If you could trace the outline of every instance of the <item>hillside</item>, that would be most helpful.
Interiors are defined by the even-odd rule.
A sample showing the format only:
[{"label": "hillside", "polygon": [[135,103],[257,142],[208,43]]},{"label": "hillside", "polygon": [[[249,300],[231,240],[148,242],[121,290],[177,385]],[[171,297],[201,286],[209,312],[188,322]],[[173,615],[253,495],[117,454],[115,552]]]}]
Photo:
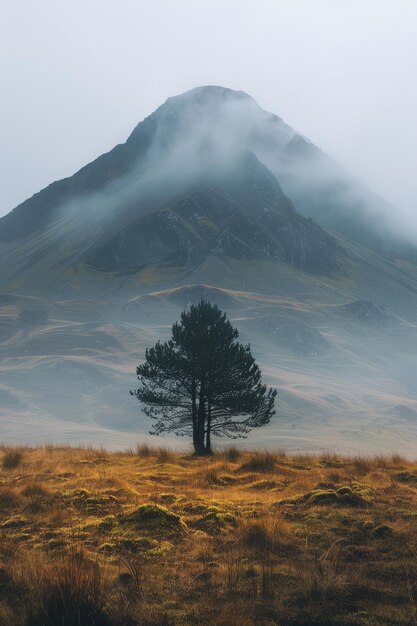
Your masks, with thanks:
[{"label": "hillside", "polygon": [[[305,282],[295,269],[276,272],[272,264],[259,261],[245,275],[245,282],[275,281],[284,292],[280,295],[215,287],[202,283],[155,291],[132,297],[125,296],[114,302],[103,299],[55,300],[6,295],[0,304],[1,353],[0,414],[3,440],[11,442],[97,441],[116,448],[127,447],[133,433],[148,433],[150,424],[127,393],[136,386],[135,370],[147,347],[168,336],[171,325],[188,305],[203,296],[212,300],[228,313],[243,342],[250,342],[267,384],[279,388],[278,413],[269,426],[251,434],[249,445],[284,445],[292,450],[374,452],[401,449],[404,453],[413,454],[415,449],[417,402],[414,364],[417,347],[417,329],[412,310],[413,294],[406,286],[392,284],[398,296],[387,313],[380,308],[387,301],[374,298],[372,307],[357,297],[362,294],[346,281],[323,278]],[[241,270],[242,260],[213,266],[222,278],[218,285],[233,280],[233,272]],[[43,324],[36,320],[31,324],[23,318],[26,310],[44,315]]]},{"label": "hillside", "polygon": [[219,626],[285,625],[372,626],[376,624],[415,625],[417,618],[415,599],[417,584],[415,541],[417,517],[417,465],[399,455],[349,458],[336,455],[288,455],[283,452],[242,453],[231,447],[207,460],[142,444],[136,449],[115,454],[91,448],[40,447],[36,448],[3,448],[1,456],[0,513],[0,622],[6,626],[37,625],[67,620],[69,624],[120,626],[177,626],[213,624]]}]

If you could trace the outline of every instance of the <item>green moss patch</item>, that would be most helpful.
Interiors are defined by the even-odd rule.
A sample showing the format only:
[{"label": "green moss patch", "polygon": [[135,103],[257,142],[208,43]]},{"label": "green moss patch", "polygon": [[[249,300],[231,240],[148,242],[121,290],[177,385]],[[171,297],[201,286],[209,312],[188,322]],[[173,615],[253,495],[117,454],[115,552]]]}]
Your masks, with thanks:
[{"label": "green moss patch", "polygon": [[157,504],[144,504],[127,513],[122,515],[120,519],[121,523],[129,523],[139,528],[143,528],[144,527],[158,531],[162,530],[181,531],[186,531],[186,524],[181,519],[181,517],[164,507]]},{"label": "green moss patch", "polygon": [[159,544],[157,540],[147,537],[127,537],[119,539],[116,543],[116,546],[118,550],[130,552],[134,553],[137,552],[146,551],[158,548]]},{"label": "green moss patch", "polygon": [[217,534],[231,527],[235,527],[237,523],[236,517],[230,513],[222,513],[214,511],[211,511],[195,522],[195,526],[197,529],[202,530],[210,534]]},{"label": "green moss patch", "polygon": [[276,503],[278,505],[304,505],[308,506],[326,504],[333,504],[341,506],[361,507],[370,505],[369,495],[371,490],[368,486],[365,486],[355,483],[350,486],[346,486],[336,489],[318,489],[286,499],[281,500]]},{"label": "green moss patch", "polygon": [[106,510],[110,511],[114,511],[121,507],[117,497],[114,495],[102,493],[93,493],[87,489],[81,488],[61,492],[58,496],[61,500],[70,501],[73,506],[90,513],[102,513]]},{"label": "green moss patch", "polygon": [[77,530],[82,532],[97,533],[112,531],[118,524],[118,520],[116,516],[112,515],[108,515],[103,518],[101,518],[90,520],[83,524],[78,526]]}]

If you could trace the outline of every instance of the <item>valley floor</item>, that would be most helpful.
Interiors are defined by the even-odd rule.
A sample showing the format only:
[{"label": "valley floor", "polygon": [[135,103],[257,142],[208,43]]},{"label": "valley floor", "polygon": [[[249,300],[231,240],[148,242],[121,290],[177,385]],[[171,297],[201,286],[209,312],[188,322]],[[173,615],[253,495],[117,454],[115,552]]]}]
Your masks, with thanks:
[{"label": "valley floor", "polygon": [[241,452],[233,446],[207,459],[142,444],[132,451],[110,453],[105,450],[65,447],[3,448],[0,454],[0,624],[7,626],[106,626],[159,626],[212,625],[221,626],[322,625],[367,626],[396,624],[407,626],[417,624],[417,465],[398,456],[345,458],[334,455],[288,455],[283,452]]}]

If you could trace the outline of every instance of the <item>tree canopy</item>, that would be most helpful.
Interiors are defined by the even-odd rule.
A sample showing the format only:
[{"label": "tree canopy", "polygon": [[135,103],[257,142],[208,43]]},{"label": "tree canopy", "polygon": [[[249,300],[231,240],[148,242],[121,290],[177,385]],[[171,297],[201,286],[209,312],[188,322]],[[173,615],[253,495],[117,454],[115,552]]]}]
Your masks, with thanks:
[{"label": "tree canopy", "polygon": [[211,452],[211,436],[245,437],[252,428],[267,425],[275,412],[274,406],[277,390],[269,389],[261,382],[261,372],[251,353],[249,344],[245,346],[237,341],[238,332],[216,305],[202,299],[199,303],[182,312],[180,322],[173,323],[171,340],[163,343],[159,341],[151,348],[147,349],[144,363],[138,366],[136,371],[139,382],[138,390],[130,392],[142,403],[145,414],[154,420],[152,435],[170,431],[180,436],[187,435],[192,436],[196,454],[207,454]]}]

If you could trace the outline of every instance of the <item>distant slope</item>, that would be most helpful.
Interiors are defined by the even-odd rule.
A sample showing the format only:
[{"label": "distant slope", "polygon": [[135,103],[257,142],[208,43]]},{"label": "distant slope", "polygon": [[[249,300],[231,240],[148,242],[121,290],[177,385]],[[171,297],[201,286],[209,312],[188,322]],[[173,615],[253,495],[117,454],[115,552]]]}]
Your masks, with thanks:
[{"label": "distant slope", "polygon": [[[392,314],[390,324],[376,326],[351,314],[343,308],[351,302],[350,289],[342,290],[336,280],[321,277],[315,286],[296,296],[276,295],[215,287],[205,284],[195,284],[145,293],[135,297],[96,301],[39,299],[9,296],[0,306],[0,420],[3,441],[99,441],[111,446],[129,446],[137,434],[149,433],[150,423],[127,392],[136,386],[135,367],[143,359],[146,348],[168,337],[171,325],[188,305],[203,296],[218,304],[230,316],[244,343],[249,342],[267,383],[279,389],[278,413],[269,426],[251,435],[249,445],[286,446],[291,449],[335,449],[353,452],[374,452],[400,450],[413,455],[417,433],[417,379],[416,375],[417,323]],[[29,326],[21,320],[21,311],[39,309],[48,311],[47,323]],[[294,275],[303,276],[295,267],[289,269]]]},{"label": "distant slope", "polygon": [[282,151],[276,151],[264,155],[264,159],[281,181],[286,192],[292,199],[297,207],[303,214],[311,217],[324,227],[365,246],[391,259],[400,258],[407,259],[415,263],[417,259],[417,248],[415,243],[406,240],[404,234],[400,235],[396,218],[397,209],[373,192],[364,184],[356,180],[326,154],[303,137],[295,135]]}]

